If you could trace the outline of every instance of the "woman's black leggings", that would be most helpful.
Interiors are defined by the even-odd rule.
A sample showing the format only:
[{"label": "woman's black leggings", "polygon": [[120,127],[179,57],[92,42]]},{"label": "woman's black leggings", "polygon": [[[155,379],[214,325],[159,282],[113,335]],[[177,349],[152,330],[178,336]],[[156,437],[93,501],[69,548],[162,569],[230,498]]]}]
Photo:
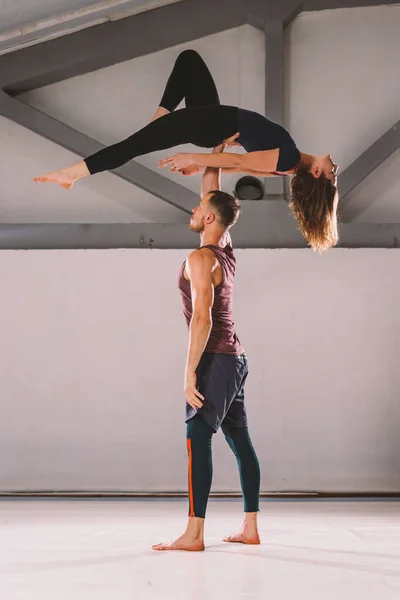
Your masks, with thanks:
[{"label": "woman's black leggings", "polygon": [[[187,422],[187,441],[189,466],[188,470],[189,486],[189,516],[205,518],[207,504],[211,487],[213,467],[212,462],[212,437],[215,433],[212,427],[203,420],[199,414]],[[222,430],[228,443],[236,458],[239,470],[241,485],[244,501],[244,512],[259,512],[260,470],[258,459],[251,441],[247,427],[229,427],[222,424]]]},{"label": "woman's black leggings", "polygon": [[[236,107],[220,105],[217,89],[208,68],[198,53],[192,50],[186,50],[179,55],[167,83],[160,105],[171,112],[149,124],[123,141],[107,147],[85,159],[88,170],[92,174],[117,168],[138,156],[188,143],[205,148],[212,148],[238,131],[238,111]],[[186,108],[173,112],[184,98]]]}]

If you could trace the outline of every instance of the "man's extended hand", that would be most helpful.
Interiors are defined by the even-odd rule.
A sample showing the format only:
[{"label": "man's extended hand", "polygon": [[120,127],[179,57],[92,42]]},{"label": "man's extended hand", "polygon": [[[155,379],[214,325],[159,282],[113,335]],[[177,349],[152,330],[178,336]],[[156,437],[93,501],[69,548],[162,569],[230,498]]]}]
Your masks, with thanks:
[{"label": "man's extended hand", "polygon": [[197,377],[195,372],[187,373],[186,371],[185,378],[184,392],[187,403],[193,408],[197,409],[202,407],[203,405],[204,398],[197,389],[196,386]]},{"label": "man's extended hand", "polygon": [[204,172],[205,168],[206,167],[200,167],[196,165],[190,165],[192,166],[180,170],[181,175],[186,176],[192,176]]}]

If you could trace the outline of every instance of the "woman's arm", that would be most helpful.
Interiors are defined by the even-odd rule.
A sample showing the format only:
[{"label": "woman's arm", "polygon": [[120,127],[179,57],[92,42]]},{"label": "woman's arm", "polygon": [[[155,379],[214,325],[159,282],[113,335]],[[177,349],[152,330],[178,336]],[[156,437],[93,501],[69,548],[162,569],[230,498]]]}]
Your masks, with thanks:
[{"label": "woman's arm", "polygon": [[[275,174],[270,172],[262,172],[249,169],[246,169],[245,172],[256,177],[276,177],[279,176]],[[227,167],[229,168],[225,168],[221,169],[222,174],[232,174],[240,172],[244,172],[239,168],[235,168],[231,167],[231,168]]]},{"label": "woman's arm", "polygon": [[[196,165],[192,165],[187,168],[180,171],[181,176],[191,176],[201,174],[203,174],[208,167],[199,167]],[[246,169],[246,173],[258,177],[276,177],[275,173],[263,172],[256,171],[254,170]],[[236,167],[225,167],[227,168],[220,169],[222,174],[228,175],[242,172],[240,168]]]},{"label": "woman's arm", "polygon": [[271,173],[276,171],[279,155],[279,149],[251,152],[244,154],[229,153],[223,154],[214,154],[180,153],[162,160],[159,164],[161,168],[170,166],[172,171],[179,171],[193,165],[200,167],[231,168],[246,172],[255,171],[259,173]]}]

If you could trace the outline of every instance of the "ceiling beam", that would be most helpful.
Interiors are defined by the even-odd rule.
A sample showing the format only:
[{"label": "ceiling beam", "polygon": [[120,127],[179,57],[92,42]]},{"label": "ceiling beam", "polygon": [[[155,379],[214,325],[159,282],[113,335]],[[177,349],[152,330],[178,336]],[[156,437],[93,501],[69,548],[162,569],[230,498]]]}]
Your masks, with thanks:
[{"label": "ceiling beam", "polygon": [[[15,249],[96,249],[129,248],[190,249],[198,246],[198,238],[185,224],[136,223],[132,224],[0,224],[0,250]],[[231,232],[234,248],[301,248],[306,249],[305,241],[296,229],[296,223],[288,214],[286,218],[257,218],[255,214],[248,215],[247,206],[238,223]],[[400,223],[388,224],[353,223],[340,225],[340,248],[400,248]],[[277,212],[282,217],[279,207],[286,206],[278,200],[271,213]]]},{"label": "ceiling beam", "polygon": [[[284,33],[284,27],[301,11],[302,3],[297,0],[282,0],[277,4],[263,2],[263,9],[258,1],[258,10],[264,10],[265,54],[265,114],[268,118],[277,123],[283,125],[284,83],[284,43],[283,39]],[[283,177],[277,177],[273,178],[265,178],[265,188],[268,195],[277,195],[284,199],[284,186]]]},{"label": "ceiling beam", "polygon": [[388,131],[366,150],[352,163],[345,170],[338,178],[338,183],[340,195],[341,208],[345,207],[347,203],[345,201],[346,197],[371,173],[400,147],[400,120],[394,125]]},{"label": "ceiling beam", "polygon": [[[99,0],[98,3],[72,10],[65,7],[63,12],[34,21],[24,22],[25,12],[21,12],[20,17],[14,25],[14,29],[10,29],[0,32],[0,55],[17,50],[66,35],[110,21],[116,20],[158,8],[158,7],[183,0],[138,0],[103,0]],[[62,6],[58,9],[62,11]],[[4,19],[7,20],[7,14]]]},{"label": "ceiling beam", "polygon": [[[279,124],[283,124],[283,22],[279,18],[278,20],[268,20],[265,27],[265,99],[265,116]],[[278,195],[284,198],[283,177],[264,178],[265,188],[267,195]]]},{"label": "ceiling beam", "polygon": [[[0,248],[41,248],[45,249],[64,248],[120,248],[127,247],[148,248],[152,246],[158,248],[191,248],[198,245],[198,236],[188,229],[188,225],[177,224],[141,223],[139,224],[90,224],[86,225],[74,224],[5,224],[0,227]],[[285,203],[279,200],[266,202],[242,201],[243,213],[232,231],[232,235],[235,247],[304,247],[305,243]]]},{"label": "ceiling beam", "polygon": [[[67,125],[16,99],[9,96],[4,92],[0,92],[0,114],[37,134],[82,157],[88,156],[101,149],[105,146],[86,135],[75,130]],[[130,161],[129,163],[112,172],[119,177],[150,193],[177,208],[190,214],[193,208],[198,202],[198,195],[184,187],[134,161]]]},{"label": "ceiling beam", "polygon": [[398,0],[305,0],[304,10],[309,11],[318,11],[331,9],[352,8],[359,8],[386,5],[393,5],[398,4]]},{"label": "ceiling beam", "polygon": [[[58,224],[0,225],[0,249],[96,249],[127,248],[190,249],[198,246],[198,238],[184,224],[95,224],[91,225],[75,224]],[[347,224],[340,227],[341,238],[340,247],[355,248],[398,248],[400,244],[400,224]],[[245,229],[233,231],[232,236],[235,248],[305,248],[304,241],[292,239],[286,240],[273,239],[267,240],[258,233],[257,235]]]},{"label": "ceiling beam", "polygon": [[27,91],[128,60],[240,26],[245,22],[245,0],[185,0],[130,17],[100,25],[8,54],[0,57],[0,87],[13,95]]}]

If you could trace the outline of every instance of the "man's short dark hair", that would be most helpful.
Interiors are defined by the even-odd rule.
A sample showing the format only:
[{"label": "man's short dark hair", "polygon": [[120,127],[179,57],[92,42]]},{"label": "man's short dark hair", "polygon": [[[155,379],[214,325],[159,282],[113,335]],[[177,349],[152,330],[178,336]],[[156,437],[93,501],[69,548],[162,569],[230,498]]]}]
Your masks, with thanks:
[{"label": "man's short dark hair", "polygon": [[210,192],[210,197],[209,201],[211,206],[216,209],[219,219],[225,228],[228,228],[235,224],[240,214],[241,208],[239,201],[231,195],[219,190],[214,190]]}]

